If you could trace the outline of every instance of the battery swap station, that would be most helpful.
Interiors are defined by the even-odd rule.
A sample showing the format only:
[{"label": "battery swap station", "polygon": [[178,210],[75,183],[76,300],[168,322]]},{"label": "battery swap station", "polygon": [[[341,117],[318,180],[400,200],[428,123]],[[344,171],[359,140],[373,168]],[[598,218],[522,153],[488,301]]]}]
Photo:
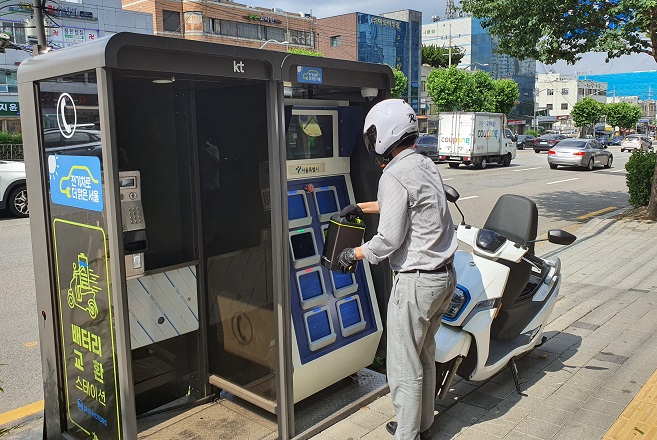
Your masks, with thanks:
[{"label": "battery swap station", "polygon": [[[387,66],[334,60],[154,36],[119,34],[93,42],[37,56],[19,66],[19,83],[29,196],[44,385],[46,438],[132,439],[158,431],[160,438],[180,438],[191,432],[203,439],[206,431],[229,438],[260,438],[276,431],[280,439],[307,438],[386,388],[384,376],[367,369],[380,345],[390,274],[387,265],[371,267],[361,262],[353,275],[330,272],[319,263],[329,217],[356,200],[374,200],[381,171],[366,154],[361,135],[364,116],[373,104],[388,96],[393,74]],[[189,426],[185,411],[197,406],[207,424]],[[366,218],[368,235],[375,233],[378,219]],[[234,417],[233,423],[210,423],[226,417]]]}]

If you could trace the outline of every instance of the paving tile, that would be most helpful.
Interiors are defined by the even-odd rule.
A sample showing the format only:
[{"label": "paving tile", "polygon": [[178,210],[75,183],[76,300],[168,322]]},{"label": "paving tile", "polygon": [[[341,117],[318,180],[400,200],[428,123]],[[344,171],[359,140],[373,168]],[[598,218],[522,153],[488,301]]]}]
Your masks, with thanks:
[{"label": "paving tile", "polygon": [[573,386],[566,383],[555,391],[553,395],[561,397],[569,397],[567,398],[583,401],[585,401],[594,394],[594,390]]},{"label": "paving tile", "polygon": [[467,396],[462,399],[462,402],[478,407],[490,410],[503,401],[503,399],[483,393],[478,391],[474,391]]},{"label": "paving tile", "polygon": [[385,424],[390,418],[390,416],[381,413],[370,409],[365,407],[348,417],[350,421],[360,426],[371,430],[375,429],[378,425]]},{"label": "paving tile", "polygon": [[470,426],[470,424],[448,414],[443,414],[436,418],[431,428],[432,436],[433,439],[450,439],[465,429]]},{"label": "paving tile", "polygon": [[[361,440],[392,440],[393,438],[386,429],[385,424],[384,424],[371,431],[362,437],[361,436]],[[314,436],[311,440],[315,440]],[[341,439],[344,440],[346,439]]]},{"label": "paving tile", "polygon": [[554,439],[562,439],[585,440],[601,440],[606,431],[591,426],[569,421],[557,433],[554,437]]},{"label": "paving tile", "polygon": [[521,440],[536,439],[536,437],[531,436],[526,433],[515,430],[513,430],[503,437],[504,440]]},{"label": "paving tile", "polygon": [[454,406],[447,410],[446,414],[469,423],[471,424],[479,420],[482,416],[488,412],[486,409],[471,405],[463,402],[459,402]]},{"label": "paving tile", "polygon": [[516,426],[514,430],[542,439],[549,440],[555,435],[562,425],[554,424],[537,419],[527,417]]},{"label": "paving tile", "polygon": [[490,411],[482,417],[481,421],[496,420],[502,420],[513,423],[517,424],[528,416],[532,409],[520,407],[502,407],[498,406]]},{"label": "paving tile", "polygon": [[596,391],[592,397],[624,405],[626,405],[631,401],[635,394],[630,391],[624,391],[603,387]]},{"label": "paving tile", "polygon": [[571,412],[575,412],[583,406],[584,402],[580,400],[577,400],[562,396],[557,396],[555,393],[544,400],[544,405],[560,409],[566,411]]},{"label": "paving tile", "polygon": [[605,379],[593,377],[589,375],[581,374],[578,372],[573,375],[573,377],[566,382],[566,385],[585,389],[589,390],[596,391],[606,384]]},{"label": "paving tile", "polygon": [[573,420],[579,423],[586,425],[592,426],[599,429],[607,431],[612,425],[616,418],[608,415],[582,408],[583,409],[578,410],[573,417]]},{"label": "paving tile", "polygon": [[323,434],[332,439],[339,440],[353,439],[354,440],[362,437],[369,433],[372,429],[365,428],[352,422],[349,417],[343,420],[342,420],[323,431]]},{"label": "paving tile", "polygon": [[473,425],[471,429],[489,434],[498,437],[502,437],[509,433],[510,431],[514,429],[517,423],[502,419],[492,419],[494,420],[479,421],[474,425]]},{"label": "paving tile", "polygon": [[581,407],[584,409],[591,410],[600,413],[605,414],[611,417],[615,420],[623,411],[625,409],[625,405],[616,403],[610,401],[604,400],[598,398],[592,397]]},{"label": "paving tile", "polygon": [[387,395],[380,397],[367,405],[369,409],[391,417],[395,417],[395,412],[391,397],[388,393]]},{"label": "paving tile", "polygon": [[572,418],[574,413],[569,411],[544,405],[540,405],[532,411],[529,415],[529,417],[557,425],[562,426]]},{"label": "paving tile", "polygon": [[502,383],[489,382],[484,385],[478,390],[480,393],[496,397],[503,399],[515,392],[515,386],[511,380],[510,382]]},{"label": "paving tile", "polygon": [[480,431],[470,428],[453,437],[458,440],[499,440],[499,437]]}]

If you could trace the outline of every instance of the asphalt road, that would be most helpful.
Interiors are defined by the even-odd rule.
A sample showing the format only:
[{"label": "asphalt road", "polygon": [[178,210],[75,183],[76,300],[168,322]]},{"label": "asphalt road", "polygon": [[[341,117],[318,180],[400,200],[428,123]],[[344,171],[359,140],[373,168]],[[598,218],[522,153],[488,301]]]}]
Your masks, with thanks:
[{"label": "asphalt road", "polygon": [[[530,150],[520,150],[509,168],[493,165],[483,170],[461,167],[453,170],[445,164],[437,164],[446,183],[455,187],[461,194],[459,205],[465,213],[467,222],[476,226],[483,226],[486,218],[499,196],[509,193],[524,195],[534,200],[538,205],[540,214],[539,234],[544,234],[549,229],[568,227],[587,220],[577,218],[593,212],[612,207],[626,207],[628,198],[624,166],[630,154],[620,152],[618,147],[610,147],[615,157],[612,169],[597,169],[591,172],[582,170],[561,169],[553,170],[548,167],[546,153],[537,154]],[[0,212],[0,365],[0,380],[5,391],[0,397],[0,414],[43,399],[38,334],[38,315],[35,298],[29,224],[28,219],[14,219]],[[460,216],[453,208],[454,221],[459,221]]]},{"label": "asphalt road", "polygon": [[[549,168],[546,152],[536,153],[532,150],[518,150],[516,158],[508,168],[492,164],[482,170],[461,166],[455,169],[449,168],[447,164],[438,164],[439,169],[445,183],[454,187],[462,195],[458,205],[465,214],[466,222],[478,227],[482,227],[498,198],[504,194],[517,194],[531,198],[537,204],[539,211],[539,236],[546,234],[549,229],[563,228],[590,219],[581,217],[606,208],[627,206],[629,197],[625,180],[625,164],[631,153],[620,153],[620,147],[615,146],[609,148],[614,157],[612,169],[597,168],[593,171],[560,167],[555,170]],[[460,221],[460,214],[452,207],[451,211],[455,222]]]}]

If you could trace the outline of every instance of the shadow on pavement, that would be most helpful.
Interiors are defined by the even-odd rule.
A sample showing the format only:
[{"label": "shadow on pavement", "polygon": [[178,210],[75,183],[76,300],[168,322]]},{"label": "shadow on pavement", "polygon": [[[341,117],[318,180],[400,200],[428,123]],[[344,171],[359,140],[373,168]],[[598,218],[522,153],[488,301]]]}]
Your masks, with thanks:
[{"label": "shadow on pavement", "polygon": [[[558,403],[552,402],[548,396],[569,379],[579,366],[569,364],[569,359],[576,354],[582,342],[582,337],[565,332],[549,332],[544,334],[549,340],[541,347],[536,349],[517,361],[518,370],[522,382],[520,387],[525,396],[518,395],[509,367],[504,369],[494,377],[482,382],[469,382],[461,380],[451,388],[445,400],[436,400],[436,409],[439,413],[431,429],[433,439],[451,439],[465,428],[497,419],[504,419],[506,415],[518,408],[528,412],[537,408],[536,399],[542,399],[541,404],[558,407]],[[554,396],[554,400],[558,402],[558,396]]]},{"label": "shadow on pavement", "polygon": [[603,192],[555,191],[531,195],[531,199],[538,205],[541,220],[548,219],[574,221],[580,216],[612,206],[619,208],[628,205],[629,194],[625,191]]}]

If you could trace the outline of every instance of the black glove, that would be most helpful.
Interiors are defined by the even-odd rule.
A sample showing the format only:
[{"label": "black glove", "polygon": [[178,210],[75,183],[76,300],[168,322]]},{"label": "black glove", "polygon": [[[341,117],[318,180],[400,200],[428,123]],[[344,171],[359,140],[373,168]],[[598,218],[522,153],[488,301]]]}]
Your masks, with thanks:
[{"label": "black glove", "polygon": [[346,218],[352,222],[354,217],[359,217],[364,214],[363,213],[362,209],[356,204],[351,204],[341,210],[339,214],[342,217]]},{"label": "black glove", "polygon": [[342,273],[355,272],[357,261],[355,252],[355,248],[346,248],[339,254],[338,259],[338,267]]}]

